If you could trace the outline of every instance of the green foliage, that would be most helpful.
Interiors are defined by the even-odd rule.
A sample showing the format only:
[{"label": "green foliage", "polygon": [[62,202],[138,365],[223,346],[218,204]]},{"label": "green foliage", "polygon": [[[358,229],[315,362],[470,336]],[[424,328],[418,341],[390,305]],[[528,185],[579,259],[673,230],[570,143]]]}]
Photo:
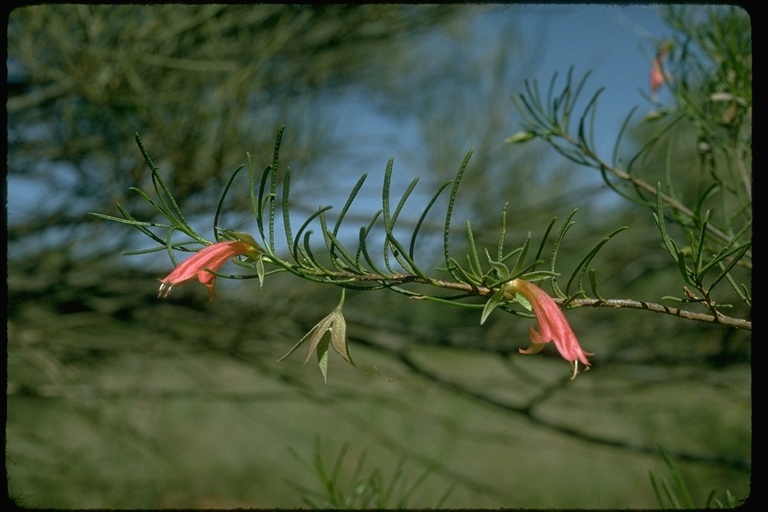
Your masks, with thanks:
[{"label": "green foliage", "polygon": [[[706,251],[706,241],[708,212],[703,222],[698,237],[694,238],[694,231],[689,231],[689,244],[683,249],[679,248],[677,243],[669,236],[665,224],[660,190],[657,194],[657,212],[653,215],[659,228],[664,246],[667,251],[678,265],[682,277],[687,284],[693,286],[704,294],[704,298],[698,298],[685,288],[688,299],[667,298],[688,302],[700,302],[715,309],[715,304],[711,298],[711,294],[715,287],[725,278],[744,302],[751,306],[750,290],[743,282],[739,288],[730,274],[730,270],[743,260],[751,248],[751,241],[739,243],[741,238],[751,229],[751,222],[745,225],[740,232],[734,234],[732,240],[722,246],[716,254]],[[714,277],[705,283],[704,279],[711,271],[717,273]],[[725,304],[718,304],[718,308],[729,307]],[[708,261],[703,260],[708,257]]]},{"label": "green foliage", "polygon": [[341,355],[348,364],[357,367],[349,353],[346,332],[346,323],[342,311],[346,292],[342,288],[342,296],[338,305],[331,313],[312,328],[287,354],[278,360],[278,362],[284,360],[307,341],[306,357],[304,363],[308,362],[314,350],[317,354],[318,364],[325,380],[327,383],[328,354],[329,342],[337,353]]},{"label": "green foliage", "polygon": [[[334,138],[318,109],[317,95],[364,81],[381,54],[393,59],[410,48],[401,40],[421,37],[426,30],[438,30],[455,17],[459,8],[450,6],[368,5],[323,5],[253,4],[249,5],[139,4],[47,4],[16,6],[8,17],[8,170],[11,175],[42,184],[56,183],[54,191],[68,197],[60,206],[52,201],[11,233],[36,234],[70,228],[70,236],[92,240],[94,236],[81,234],[88,210],[102,211],[119,201],[136,215],[152,214],[141,196],[124,194],[128,187],[147,184],[143,162],[133,158],[134,144],[128,134],[137,132],[163,149],[161,167],[178,171],[164,175],[167,186],[186,201],[185,212],[190,218],[204,209],[210,215],[210,191],[220,191],[227,176],[219,171],[242,157],[244,147],[268,151],[274,134],[263,126],[277,126],[289,119],[297,143],[289,156],[292,162],[303,167],[336,158]],[[237,209],[247,208],[247,195]],[[93,247],[111,253],[113,248]]]},{"label": "green foliage", "polygon": [[[536,82],[525,82],[525,92],[517,95],[517,106],[523,117],[522,130],[509,137],[506,143],[521,144],[533,139],[541,139],[568,160],[599,172],[607,186],[622,197],[649,208],[661,235],[661,244],[678,266],[684,297],[665,294],[664,298],[686,303],[697,303],[712,313],[712,319],[717,322],[723,308],[732,308],[728,301],[735,299],[742,303],[738,313],[748,318],[751,305],[750,285],[752,264],[751,237],[752,222],[751,159],[751,78],[752,74],[751,33],[745,13],[737,9],[713,7],[695,11],[670,7],[666,12],[671,25],[678,30],[679,42],[661,42],[670,60],[667,84],[676,101],[673,105],[652,112],[645,120],[667,123],[655,130],[626,164],[621,150],[634,110],[629,113],[617,138],[611,160],[603,158],[595,147],[595,116],[602,88],[592,94],[580,112],[576,109],[589,72],[578,81],[570,69],[559,92],[555,73],[544,95]],[[582,266],[576,278],[580,286],[588,268]],[[714,289],[723,283],[728,283],[730,290]],[[671,234],[668,224],[674,225],[680,234]],[[686,152],[696,155],[690,158],[679,157]]]},{"label": "green foliage", "polygon": [[[664,448],[660,447],[661,455],[672,478],[673,484],[670,484],[664,477],[658,477],[650,470],[649,475],[655,495],[660,507],[664,509],[697,509],[687,484],[671,457]],[[722,500],[716,496],[717,490],[712,490],[709,494],[704,508],[733,509],[738,505],[736,498],[730,491],[726,490]]]},{"label": "green foliage", "polygon": [[[724,121],[718,110],[697,109],[685,66],[693,66],[707,76],[722,76],[721,60],[730,56],[730,65],[741,71],[723,75],[741,77],[752,61],[730,53],[720,54],[710,42],[717,30],[677,45],[665,41],[656,61],[658,67],[666,53],[694,41],[703,53],[704,59],[679,58],[676,79],[666,78],[677,100],[670,123],[651,137],[624,168],[620,151],[621,141],[632,113],[627,118],[617,140],[611,164],[601,158],[595,148],[595,117],[601,88],[590,97],[579,116],[576,110],[589,73],[576,82],[570,69],[561,92],[556,92],[557,73],[553,77],[544,96],[536,82],[527,82],[516,103],[524,118],[522,130],[506,140],[514,145],[535,138],[542,139],[567,159],[600,172],[606,184],[623,197],[652,209],[663,247],[678,265],[686,298],[677,300],[702,305],[711,315],[697,317],[701,320],[752,328],[748,321],[726,317],[720,310],[731,306],[712,295],[718,285],[727,282],[747,307],[752,303],[748,284],[736,281],[751,274],[735,275],[737,267],[751,270],[751,190],[747,181],[744,165],[728,166],[730,160],[742,161],[751,148],[741,123],[751,115],[751,105],[728,118],[729,137],[710,137]],[[384,173],[381,207],[359,231],[357,247],[346,247],[338,237],[346,215],[368,176],[358,179],[330,230],[327,215],[333,206],[322,206],[306,218],[294,235],[290,194],[291,170],[280,167],[280,151],[285,125],[277,132],[271,162],[258,177],[250,152],[247,156],[250,202],[261,242],[247,235],[262,252],[256,262],[246,259],[238,263],[255,269],[257,274],[221,277],[258,278],[261,285],[274,272],[288,272],[304,280],[358,290],[386,289],[413,298],[481,310],[482,324],[496,308],[518,315],[527,315],[511,306],[516,298],[503,293],[503,284],[520,277],[530,281],[548,279],[555,296],[565,305],[622,306],[620,301],[607,301],[598,292],[595,268],[589,267],[601,248],[626,227],[615,229],[585,253],[562,288],[558,281],[557,258],[576,211],[570,213],[552,242],[548,270],[538,268],[544,261],[541,257],[556,219],[548,224],[533,260],[528,260],[531,233],[519,247],[505,248],[507,204],[503,207],[501,229],[493,256],[487,248],[479,249],[470,221],[466,221],[467,255],[457,259],[451,247],[451,227],[459,188],[473,152],[467,152],[453,180],[439,187],[420,214],[407,243],[396,235],[397,220],[420,179],[413,179],[392,209],[391,187],[394,161],[390,158]],[[137,142],[151,173],[155,198],[137,188],[131,187],[169,222],[165,225],[138,220],[118,204],[122,218],[98,214],[100,218],[132,225],[166,249],[174,262],[173,250],[187,250],[189,243],[210,244],[193,230],[137,135]],[[673,179],[676,170],[669,156],[676,150],[676,130],[687,123],[697,128],[700,148],[704,136],[707,148],[717,147],[724,157],[699,160],[704,173],[690,207]],[[435,270],[448,274],[450,279],[440,278],[420,266],[415,250],[421,226],[444,190],[450,189],[444,220],[443,247],[444,267]],[[352,365],[346,345],[342,298],[338,308],[317,324],[289,353],[308,340],[307,359],[316,348],[322,375],[326,378],[329,343]],[[703,102],[729,97],[736,106],[748,102],[740,80],[725,82],[702,79]],[[234,235],[219,224],[225,201],[242,166],[235,169],[224,188],[213,216],[213,231],[217,240]],[[384,236],[379,259],[371,249],[370,235],[376,226],[382,227]],[[278,203],[288,255],[280,255],[276,239]],[[322,259],[313,245],[311,226],[319,224],[324,247]],[[696,317],[674,309],[640,303],[642,308],[679,316]],[[688,245],[682,246],[666,227],[671,222],[680,228]],[[654,158],[656,146],[666,144],[666,157],[659,171]],[[728,15],[707,19],[707,23],[721,22],[725,31],[734,19]],[[645,176],[662,174],[654,187]],[[708,206],[714,199],[720,208],[717,216]],[[177,231],[187,236],[182,242],[172,240]],[[732,46],[745,50],[744,42],[737,39]],[[583,281],[589,271],[589,292]],[[164,238],[155,233],[156,229],[166,230]],[[479,304],[471,298],[482,297],[486,303]],[[444,290],[459,293],[445,296]]]},{"label": "green foliage", "polygon": [[[314,462],[304,465],[319,477],[320,492],[293,484],[308,507],[406,507],[431,470],[411,481],[401,460],[389,479],[380,467],[365,471],[365,450],[349,477],[347,447],[389,435],[426,453],[406,428],[414,422],[422,440],[429,438],[423,422],[438,424],[450,449],[435,455],[447,466],[454,461],[485,498],[502,496],[516,485],[501,477],[502,494],[490,492],[500,465],[547,468],[569,451],[569,466],[579,473],[560,494],[589,505],[593,457],[551,441],[566,438],[635,456],[615,475],[603,464],[601,486],[644,477],[631,474],[654,447],[646,435],[684,438],[675,448],[719,477],[730,470],[742,483],[748,471],[748,372],[743,371],[751,325],[751,46],[749,20],[734,8],[704,10],[703,19],[673,7],[667,13],[678,34],[667,55],[673,104],[665,106],[652,97],[653,110],[637,125],[628,114],[609,159],[597,154],[595,121],[602,90],[588,91],[587,80],[569,71],[562,90],[555,76],[544,91],[531,81],[517,100],[526,121],[508,144],[543,140],[567,160],[600,172],[607,185],[623,198],[647,208],[646,226],[632,218],[633,240],[619,239],[629,256],[609,262],[604,250],[629,221],[606,216],[598,235],[574,236],[577,212],[570,204],[551,221],[549,204],[559,205],[555,186],[520,195],[497,210],[515,188],[537,173],[509,173],[507,157],[483,149],[463,154],[469,134],[497,147],[499,125],[491,116],[508,117],[508,110],[467,88],[488,109],[462,109],[451,145],[442,130],[430,133],[455,154],[430,172],[458,171],[453,179],[439,178],[412,220],[406,218],[421,183],[417,177],[396,195],[394,159],[386,163],[379,207],[363,220],[352,243],[345,237],[368,174],[355,181],[340,210],[325,204],[301,218],[288,160],[298,170],[308,161],[283,148],[283,127],[273,143],[264,126],[277,126],[308,89],[348,81],[362,59],[328,51],[337,48],[384,53],[387,38],[398,39],[397,27],[374,6],[356,18],[348,7],[308,9],[266,6],[262,12],[213,6],[165,8],[150,24],[133,7],[32,7],[9,24],[9,51],[32,67],[29,90],[9,96],[9,169],[33,168],[33,151],[45,151],[41,162],[68,162],[85,176],[81,197],[118,204],[118,215],[94,214],[96,218],[136,227],[154,246],[125,254],[167,252],[171,262],[219,240],[241,240],[264,251],[262,257],[235,259],[243,273],[216,276],[273,285],[259,300],[260,324],[249,307],[203,316],[196,307],[159,306],[143,288],[157,276],[128,269],[120,282],[111,266],[97,273],[95,260],[59,264],[63,250],[15,272],[16,300],[8,301],[28,330],[9,330],[9,351],[15,362],[8,389],[14,405],[15,457],[23,459],[23,482],[79,506],[88,490],[105,502],[120,499],[125,487],[169,495],[154,483],[177,478],[175,468],[163,468],[210,417],[224,434],[216,445],[220,466],[204,448],[197,458],[206,469],[195,483],[218,478],[236,489],[241,467],[234,471],[226,447],[259,446],[256,461],[274,471],[263,454],[277,434],[300,446],[301,436],[321,426],[304,424],[328,413],[335,421],[323,426],[347,441],[330,469],[317,446]],[[269,341],[307,331],[285,357],[306,345],[305,363],[314,351],[325,381],[331,348],[353,367],[343,308],[348,291],[392,291],[408,298],[465,308],[487,325],[483,336],[467,336],[454,319],[435,330],[416,307],[392,321],[366,302],[350,320],[367,334],[361,343],[400,364],[416,379],[399,382],[401,392],[368,393],[373,386],[315,386],[289,373],[291,364],[274,368]],[[589,318],[591,337],[606,340],[598,352],[607,371],[584,387],[563,388],[555,372],[535,373],[516,363],[513,330],[489,317],[496,310],[527,318],[532,305],[505,295],[504,284],[519,277],[546,283],[561,308],[611,307]],[[639,300],[609,298],[604,277],[629,261],[641,268],[614,289],[635,278],[647,290],[690,309],[677,309]],[[135,415],[135,399],[164,401],[152,410],[166,412],[200,400],[203,407],[168,422],[169,442],[138,460],[130,456],[156,437],[157,412]],[[694,501],[680,473],[664,453],[672,480],[650,476],[659,505],[689,507]],[[340,301],[328,315],[310,307],[307,290],[284,286],[280,276],[340,288]],[[142,135],[162,149],[161,172],[137,137],[149,174],[122,150],[140,118]],[[680,283],[659,279],[645,257],[656,254],[674,263]],[[262,171],[250,154],[231,174],[217,173],[246,146],[267,157]],[[63,416],[81,414],[92,431],[75,422],[68,437],[50,414],[57,399]],[[356,437],[341,430],[353,423],[341,404],[370,407]],[[176,354],[193,359],[187,380],[175,380],[167,374]],[[666,331],[673,320],[686,318],[732,328],[700,329]],[[32,140],[20,127],[52,122],[54,139]],[[630,321],[618,307],[667,314],[660,322]],[[235,230],[231,214],[253,212],[253,235]],[[274,400],[293,401],[299,392],[303,416],[289,418]],[[57,471],[72,460],[74,437],[87,446],[74,471]],[[706,506],[735,506],[734,495],[711,492]],[[442,236],[442,251],[421,251],[431,230]],[[406,420],[402,430],[379,418],[391,409]],[[309,148],[301,133],[290,120],[292,147]],[[466,192],[471,192],[471,220],[458,219]],[[423,415],[421,401],[440,402],[439,414]],[[510,82],[491,73],[498,100]],[[125,472],[124,457],[154,472]],[[106,424],[120,442],[97,442]],[[104,454],[115,463],[117,478],[103,472]],[[209,406],[235,400],[230,416]],[[726,425],[734,429],[713,444],[711,434]],[[111,315],[121,323],[114,328],[93,322]],[[637,232],[652,234],[659,250],[645,244]],[[483,464],[477,469],[457,452],[469,452]],[[617,410],[611,423],[592,411]],[[496,431],[489,409],[505,414]],[[423,94],[444,103],[445,96],[425,87]],[[205,211],[210,235],[196,223]],[[705,420],[689,431],[689,414]],[[273,419],[275,431],[253,433]],[[429,74],[427,81],[464,83]],[[112,367],[100,365],[129,348]],[[231,358],[226,369],[217,369],[218,358]],[[413,389],[426,383],[432,391],[419,395]],[[306,150],[312,158],[329,158],[324,152]],[[265,44],[255,44],[243,35],[256,34]],[[128,319],[146,330],[128,331]],[[657,289],[659,281],[683,289]],[[286,388],[269,390],[270,378]],[[188,487],[174,491],[189,501]],[[251,125],[240,132],[243,112]],[[717,398],[699,391],[715,387]],[[526,423],[510,430],[507,420]],[[713,366],[723,361],[732,374]]]},{"label": "green foliage", "polygon": [[[319,439],[316,439],[314,456],[311,464],[304,460],[296,450],[289,446],[290,452],[308,472],[314,473],[321,487],[320,491],[289,481],[289,485],[299,492],[304,505],[314,509],[330,508],[335,509],[401,509],[408,508],[408,501],[430,475],[432,470],[428,468],[414,480],[410,481],[405,470],[405,462],[402,458],[393,470],[391,477],[387,478],[381,468],[377,466],[365,475],[365,467],[367,452],[363,449],[350,475],[341,470],[348,462],[347,452],[349,448],[349,443],[343,444],[332,468],[326,468]],[[434,508],[441,508],[451,493],[450,487],[436,501]]]},{"label": "green foliage", "polygon": [[[512,307],[515,298],[501,292],[504,283],[520,278],[532,281],[548,279],[557,295],[567,302],[589,295],[584,287],[583,277],[591,261],[606,243],[625,228],[616,229],[590,249],[573,271],[563,293],[557,282],[557,257],[566,234],[573,225],[574,210],[569,216],[552,243],[549,270],[537,268],[545,261],[541,258],[557,218],[547,226],[532,261],[528,258],[531,239],[530,232],[521,246],[511,249],[506,248],[506,204],[503,211],[500,232],[493,257],[487,247],[479,251],[470,222],[466,222],[467,264],[463,266],[451,251],[452,216],[462,178],[473,151],[468,152],[459,168],[455,179],[438,188],[423,210],[406,243],[394,233],[398,219],[419,180],[413,179],[392,210],[391,183],[394,164],[392,158],[386,165],[382,190],[382,208],[373,214],[369,223],[359,228],[358,246],[354,248],[344,246],[338,238],[345,216],[366,179],[364,174],[353,187],[332,228],[326,218],[331,206],[323,206],[307,217],[294,235],[290,197],[291,172],[289,168],[282,172],[279,157],[285,126],[277,132],[271,162],[258,177],[251,155],[247,154],[250,202],[258,233],[259,241],[245,233],[236,232],[219,225],[222,211],[236,177],[244,167],[238,166],[226,183],[213,216],[212,230],[217,242],[225,238],[245,240],[260,251],[259,259],[243,258],[235,263],[257,272],[253,274],[227,275],[216,273],[217,277],[240,279],[258,279],[262,286],[268,276],[285,271],[304,280],[356,290],[386,289],[413,298],[468,308],[482,309],[481,324],[495,308],[521,316],[531,316]],[[92,214],[98,218],[133,226],[160,246],[132,253],[143,253],[166,249],[175,265],[174,251],[187,251],[190,244],[207,245],[211,243],[194,231],[137,134],[136,141],[151,173],[154,197],[135,187],[130,188],[151,205],[168,223],[158,223],[139,220],[118,204],[122,218],[99,213]],[[443,251],[446,266],[436,271],[449,274],[453,281],[432,275],[417,262],[415,250],[421,226],[440,196],[450,185],[451,189],[444,219]],[[342,309],[343,295],[339,305],[294,346],[289,355],[308,340],[307,360],[316,349],[322,376],[327,379],[327,361],[329,342],[348,364],[355,365],[348,353]],[[380,259],[374,258],[369,235],[380,222],[384,235]],[[281,255],[276,241],[278,196],[283,224],[282,229],[288,254]],[[319,224],[324,244],[322,261],[311,241],[313,223]],[[485,297],[488,301],[485,305],[472,301],[473,297]],[[184,240],[174,240],[175,233],[183,234]],[[445,290],[459,293],[446,296]],[[571,286],[575,282],[576,288],[571,295]],[[591,289],[596,292],[594,278]]]}]

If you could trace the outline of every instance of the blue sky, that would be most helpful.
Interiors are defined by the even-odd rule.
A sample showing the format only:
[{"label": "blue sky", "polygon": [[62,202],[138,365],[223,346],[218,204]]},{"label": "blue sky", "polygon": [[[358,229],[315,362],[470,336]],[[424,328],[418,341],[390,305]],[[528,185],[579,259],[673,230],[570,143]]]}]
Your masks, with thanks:
[{"label": "blue sky", "polygon": [[[514,41],[522,36],[525,46],[531,48],[531,58],[512,66],[512,70],[521,76],[510,77],[508,95],[516,93],[522,78],[537,81],[545,90],[555,72],[559,75],[558,86],[562,87],[569,67],[573,66],[575,78],[580,79],[586,71],[591,73],[582,95],[582,105],[600,86],[605,88],[600,97],[597,112],[597,125],[602,128],[596,141],[600,154],[609,160],[622,123],[633,107],[639,107],[634,118],[637,122],[654,107],[642,95],[649,93],[649,73],[655,43],[673,34],[659,16],[658,8],[650,5],[625,6],[609,5],[550,5],[499,5],[473,20],[473,28],[478,34],[478,53],[502,40]],[[347,146],[355,149],[350,167],[356,169],[347,180],[355,180],[363,172],[370,172],[369,180],[377,183],[389,157],[395,159],[394,184],[399,180],[402,187],[415,176],[423,175],[425,171],[409,155],[418,154],[420,141],[415,120],[389,118],[369,103],[368,99],[351,93],[329,108],[329,114],[337,117]],[[603,186],[598,174],[583,172],[585,182]],[[666,91],[662,88],[658,99],[669,101]],[[372,190],[372,201],[380,200],[380,191]],[[499,144],[514,131],[499,134]],[[522,33],[506,34],[505,30],[520,30]],[[517,114],[510,111],[510,117],[519,121]],[[467,140],[471,141],[472,133],[467,132]]]},{"label": "blue sky", "polygon": [[[547,84],[555,71],[563,76],[572,64],[578,76],[590,69],[593,73],[587,84],[586,95],[600,86],[606,87],[600,101],[598,113],[601,124],[606,130],[606,137],[597,144],[608,156],[621,122],[633,106],[640,105],[639,116],[652,108],[642,97],[640,91],[648,91],[648,75],[653,41],[671,34],[653,6],[585,5],[572,4],[558,5],[545,4],[541,5],[500,5],[491,12],[476,20],[476,28],[489,38],[499,37],[499,29],[512,17],[521,29],[525,40],[535,42],[537,58],[533,69],[526,67],[526,78],[538,80],[540,84]],[[367,172],[382,172],[388,158],[397,155],[399,143],[405,146],[414,139],[402,123],[396,126],[380,114],[362,104],[348,104],[338,111],[341,118],[358,119],[357,123],[340,123],[353,131],[350,143],[354,145],[354,137],[358,136],[368,140],[387,140],[384,144],[366,145]],[[8,185],[8,211],[10,215],[23,215],[40,206],[39,198],[44,192],[43,187],[12,178]],[[406,167],[405,176],[414,174],[407,169],[407,163],[396,158],[396,175],[399,168]],[[661,101],[665,98],[662,90]]]},{"label": "blue sky", "polygon": [[[650,60],[653,56],[654,44],[657,40],[670,37],[672,32],[659,16],[657,6],[635,6],[629,7],[572,5],[559,7],[561,11],[549,17],[549,36],[538,76],[545,81],[554,72],[565,73],[569,65],[576,65],[581,72],[592,70],[588,84],[594,86],[590,90],[602,86],[606,87],[600,98],[599,115],[605,116],[605,127],[617,130],[632,107],[639,105],[640,116],[652,107],[641,97],[641,92],[649,93]],[[661,101],[668,99],[663,88],[658,96]],[[609,150],[613,141],[609,139]]]},{"label": "blue sky", "polygon": [[[546,86],[554,73],[558,73],[562,81],[570,66],[574,66],[575,77],[581,77],[586,71],[592,71],[583,95],[587,98],[599,87],[605,87],[600,99],[598,112],[599,118],[606,121],[601,125],[615,134],[626,116],[634,106],[640,105],[639,116],[652,109],[651,105],[640,94],[648,92],[650,66],[655,42],[673,34],[659,16],[657,7],[649,5],[626,6],[608,5],[534,5],[498,5],[474,21],[474,27],[491,45],[506,34],[502,32],[512,18],[522,30],[525,44],[534,45],[536,54],[532,68],[529,61],[521,71],[526,79],[536,79],[541,86]],[[339,124],[347,127],[354,125],[351,130],[353,139],[381,141],[384,133],[393,137],[392,129],[403,134],[402,145],[413,139],[410,124],[401,122],[394,128],[382,113],[377,115],[374,109],[350,97],[350,101],[342,101],[341,110],[334,106],[333,111],[344,121]],[[384,144],[373,144],[365,149],[367,160],[384,164],[398,149]],[[609,152],[615,139],[609,137],[604,146]],[[666,92],[662,89],[658,98],[664,102]],[[509,89],[510,95],[518,91]]]}]

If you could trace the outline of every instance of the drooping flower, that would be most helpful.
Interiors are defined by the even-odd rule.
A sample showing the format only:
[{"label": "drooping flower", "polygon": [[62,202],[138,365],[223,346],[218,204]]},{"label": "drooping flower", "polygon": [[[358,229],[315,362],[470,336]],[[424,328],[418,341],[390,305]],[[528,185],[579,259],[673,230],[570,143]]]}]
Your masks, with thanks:
[{"label": "drooping flower", "polygon": [[664,66],[664,59],[666,55],[672,48],[672,43],[668,42],[663,42],[658,48],[656,57],[652,64],[650,77],[651,94],[653,98],[661,85],[670,80],[670,78]]},{"label": "drooping flower", "polygon": [[538,331],[532,325],[529,330],[532,345],[527,349],[520,349],[519,352],[523,354],[535,354],[541,351],[548,342],[553,341],[558,351],[564,359],[570,362],[573,371],[572,380],[578,373],[578,367],[579,361],[589,369],[590,364],[586,356],[594,354],[583,351],[575,335],[560,308],[546,292],[536,285],[522,279],[516,279],[506,284],[504,290],[509,293],[520,293],[530,304],[538,322]]},{"label": "drooping flower", "polygon": [[233,241],[224,241],[212,244],[202,249],[192,256],[181,263],[167,276],[161,280],[158,297],[163,298],[167,297],[173,287],[196,279],[208,289],[210,303],[215,300],[215,284],[216,276],[213,272],[218,271],[221,266],[234,256],[245,255],[257,258],[263,253],[259,248],[239,240]]},{"label": "drooping flower", "polygon": [[664,77],[661,60],[658,57],[653,61],[651,70],[650,79],[651,92],[655,95],[660,86],[665,82]]}]

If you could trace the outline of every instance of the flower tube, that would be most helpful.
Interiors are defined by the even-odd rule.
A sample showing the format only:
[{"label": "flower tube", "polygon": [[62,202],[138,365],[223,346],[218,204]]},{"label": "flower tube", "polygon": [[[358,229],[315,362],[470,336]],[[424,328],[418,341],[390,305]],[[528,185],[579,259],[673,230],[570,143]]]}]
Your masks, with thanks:
[{"label": "flower tube", "polygon": [[207,246],[180,264],[168,275],[164,278],[160,279],[159,298],[164,298],[168,296],[173,286],[179,285],[196,279],[208,289],[210,303],[215,300],[215,284],[216,276],[213,272],[218,271],[221,266],[234,256],[245,255],[257,258],[261,255],[261,251],[255,247],[242,241],[236,241],[223,241]]},{"label": "flower tube", "polygon": [[519,352],[523,354],[535,354],[541,351],[547,343],[552,341],[563,358],[570,362],[573,372],[572,380],[578,373],[578,365],[580,361],[588,370],[590,363],[586,356],[594,354],[583,351],[578,341],[562,311],[550,296],[538,286],[522,279],[516,279],[506,284],[504,290],[509,293],[519,293],[530,303],[538,324],[538,331],[532,325],[529,330],[532,345],[527,349],[520,349]]}]

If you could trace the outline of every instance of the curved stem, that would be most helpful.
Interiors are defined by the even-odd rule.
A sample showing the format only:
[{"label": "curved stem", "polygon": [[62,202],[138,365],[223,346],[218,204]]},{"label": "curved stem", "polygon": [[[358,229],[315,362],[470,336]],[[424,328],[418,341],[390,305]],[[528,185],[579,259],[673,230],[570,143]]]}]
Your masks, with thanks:
[{"label": "curved stem", "polygon": [[[649,183],[634,176],[620,168],[611,165],[604,161],[589,149],[580,144],[574,138],[567,134],[562,134],[561,137],[570,144],[579,149],[585,156],[593,162],[593,166],[611,174],[619,179],[630,183],[635,187],[645,191],[652,195],[657,195],[656,187]],[[664,193],[660,193],[662,200],[666,206],[690,218],[695,218],[696,216],[694,212],[676,199]],[[728,242],[732,241],[731,236],[711,224],[707,224],[706,229],[712,234],[723,241]],[[748,250],[745,255],[750,260],[744,263],[747,267],[751,269],[752,250]]]},{"label": "curved stem", "polygon": [[[295,275],[320,282],[342,286],[357,282],[378,282],[388,288],[398,285],[413,284],[431,286],[444,289],[462,292],[469,296],[473,296],[491,298],[496,291],[493,287],[479,286],[466,283],[432,278],[428,280],[418,275],[399,273],[388,274],[376,273],[361,275],[348,272],[323,272],[320,280],[311,275],[295,268],[285,268]],[[629,299],[561,299],[555,298],[554,301],[561,306],[567,300],[569,309],[589,307],[595,308],[634,309],[673,316],[683,319],[721,325],[732,328],[752,331],[752,322],[745,319],[727,316],[712,308],[712,314],[695,312],[651,302]],[[398,291],[404,292],[413,299],[422,299],[427,300],[441,297],[411,292],[398,288]],[[466,306],[466,304],[455,301],[444,301],[455,306]]]}]

